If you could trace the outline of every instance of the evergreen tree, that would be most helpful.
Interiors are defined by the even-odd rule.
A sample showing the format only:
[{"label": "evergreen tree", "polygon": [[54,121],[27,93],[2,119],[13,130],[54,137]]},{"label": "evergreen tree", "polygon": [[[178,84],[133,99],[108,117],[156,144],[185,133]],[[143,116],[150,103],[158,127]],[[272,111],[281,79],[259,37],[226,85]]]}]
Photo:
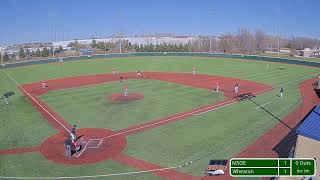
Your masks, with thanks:
[{"label": "evergreen tree", "polygon": [[76,40],[73,44],[73,49],[78,51],[80,49],[79,46],[79,42],[77,41]]},{"label": "evergreen tree", "polygon": [[20,47],[19,53],[19,57],[24,58],[26,55],[23,47]]},{"label": "evergreen tree", "polygon": [[48,57],[49,55],[49,51],[45,46],[44,48],[41,52],[41,56],[44,57]]},{"label": "evergreen tree", "polygon": [[97,47],[97,43],[95,39],[93,39],[90,45],[91,47],[92,48],[96,48]]},{"label": "evergreen tree", "polygon": [[30,56],[31,54],[30,50],[27,48],[26,47],[25,54],[26,56]]},{"label": "evergreen tree", "polygon": [[41,53],[39,48],[37,48],[37,50],[35,54],[35,56],[40,57]]}]

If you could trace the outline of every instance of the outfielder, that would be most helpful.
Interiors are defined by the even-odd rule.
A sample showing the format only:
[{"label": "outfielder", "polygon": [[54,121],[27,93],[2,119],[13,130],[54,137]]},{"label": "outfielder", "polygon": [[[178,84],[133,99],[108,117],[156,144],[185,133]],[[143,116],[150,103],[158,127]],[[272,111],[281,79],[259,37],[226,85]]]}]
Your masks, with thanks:
[{"label": "outfielder", "polygon": [[283,91],[284,91],[282,87],[280,89],[280,98],[283,98]]}]

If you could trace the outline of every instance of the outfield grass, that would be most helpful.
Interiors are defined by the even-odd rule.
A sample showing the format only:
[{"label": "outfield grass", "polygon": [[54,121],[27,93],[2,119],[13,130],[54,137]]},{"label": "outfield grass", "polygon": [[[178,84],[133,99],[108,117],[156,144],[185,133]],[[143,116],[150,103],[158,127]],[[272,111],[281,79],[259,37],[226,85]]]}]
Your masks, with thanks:
[{"label": "outfield grass", "polygon": [[9,98],[9,105],[5,105],[4,101],[2,99],[0,102],[0,149],[6,149],[22,147],[31,146],[39,146],[44,139],[56,133],[56,131],[47,120],[40,115],[31,105],[29,101],[25,97],[21,95],[20,91],[16,88],[15,84],[9,79],[0,71],[0,91],[1,95],[8,91],[12,91],[16,94]]},{"label": "outfield grass", "polygon": [[[30,177],[47,177],[58,176],[62,177],[71,176],[91,176],[109,174],[114,174],[132,172],[138,171],[137,169],[131,168],[115,161],[110,160],[99,163],[86,165],[69,166],[65,165],[52,163],[48,161],[38,153],[26,153],[28,154],[16,155],[0,156],[0,176]],[[163,179],[150,173],[144,173],[140,174],[127,175],[119,176],[115,176],[96,178],[94,179],[104,179],[117,180],[115,179],[147,180],[151,179],[154,180],[158,180]],[[91,177],[87,179],[92,179]]]},{"label": "outfield grass", "polygon": [[[172,56],[168,57],[138,57],[122,58],[85,60],[69,62],[65,62],[64,64],[51,64],[35,65],[8,69],[7,71],[20,82],[24,83],[40,81],[44,79],[52,79],[61,77],[105,73],[111,73],[113,67],[117,68],[120,72],[135,72],[139,69],[142,71],[177,72],[191,72],[193,66],[197,67],[199,73],[232,77],[254,81],[272,85],[280,84],[286,81],[296,80],[297,77],[313,73],[318,72],[317,68],[302,67],[293,65],[281,64],[259,61],[245,60],[222,58],[194,57],[179,57]],[[266,71],[267,64],[269,64],[269,69]]]},{"label": "outfield grass", "polygon": [[[122,72],[133,72],[139,69],[143,71],[176,72],[190,72],[193,65],[197,67],[199,73],[223,76],[249,80],[275,86],[282,86],[285,90],[285,98],[278,103],[272,103],[266,107],[280,118],[288,114],[300,101],[298,86],[299,82],[311,78],[310,73],[314,78],[320,69],[292,65],[243,60],[216,58],[186,57],[133,57],[129,58],[102,59],[68,62],[61,64],[46,64],[7,69],[7,72],[21,83],[27,83],[40,81],[44,79],[49,79],[90,74],[110,73],[114,66]],[[211,152],[215,153],[217,157],[229,157],[238,152],[264,132],[270,129],[278,122],[264,112],[255,110],[253,104],[249,102],[241,102],[200,116],[177,122],[128,137],[128,146],[125,153],[166,166],[173,164],[178,164]],[[43,140],[56,132],[50,125],[31,105],[19,92],[13,83],[1,72],[0,81],[0,93],[13,89],[17,94],[10,100],[11,106],[0,105],[1,124],[0,129],[0,148],[9,148],[38,145]],[[108,89],[108,84],[101,85],[60,91],[70,95],[71,91],[77,92],[77,98],[71,96],[56,100],[52,99],[58,91],[41,98],[53,102],[51,106],[55,109],[71,108],[68,112],[77,111],[78,115],[69,115],[67,111],[61,113],[69,122],[81,120],[81,126],[90,127],[94,125],[89,121],[94,118],[95,126],[103,127],[120,128],[136,122],[112,121],[113,116],[109,117],[99,117],[94,113],[86,115],[86,107],[97,108],[102,113],[107,104],[106,98]],[[0,156],[0,175],[14,176],[19,170],[21,175],[30,175],[47,174],[33,170],[37,168],[46,167],[55,171],[46,175],[59,175],[65,171],[66,167],[45,160],[31,153],[23,155]],[[202,175],[203,169],[211,156],[190,167],[181,169],[184,171]],[[255,99],[262,104],[277,98],[278,88],[272,92],[260,95]],[[150,94],[156,93],[168,98],[172,103],[173,95],[163,94],[157,88],[153,91],[145,92],[145,99],[133,103],[147,103]],[[138,116],[140,111],[142,117],[149,116],[147,120],[155,115],[146,113],[150,110],[148,106],[141,109],[136,109],[134,113]],[[181,108],[188,105],[180,104],[170,105],[171,110],[164,110],[159,114]],[[88,174],[97,174],[95,168],[90,168],[86,170],[79,168],[82,175],[82,170]],[[122,172],[127,169],[113,164],[114,172]],[[116,118],[131,119],[129,114],[115,115]],[[108,172],[108,165],[103,162],[100,169],[104,172]],[[61,102],[69,105],[71,104],[80,109],[75,110],[68,106],[59,106]],[[21,168],[30,164],[32,168]],[[77,172],[67,172],[74,176]],[[86,89],[92,89],[92,94]],[[152,108],[162,109],[155,106]],[[197,92],[195,97],[199,97]],[[182,92],[179,96],[183,96]]]},{"label": "outfield grass", "polygon": [[[165,166],[172,166],[181,165],[192,160],[204,157],[202,160],[182,170],[196,175],[203,175],[203,170],[211,159],[229,159],[231,158],[279,122],[278,120],[266,112],[260,109],[256,110],[257,105],[250,101],[245,101],[232,105],[198,116],[194,116],[188,119],[147,131],[132,135],[128,137],[128,147],[125,151],[126,154],[147,160],[151,162]],[[287,90],[283,99],[280,99],[277,95],[279,91],[273,91],[260,95],[253,99],[257,103],[261,105],[268,103],[265,107],[271,113],[279,119],[283,118],[297,106],[300,104],[300,100],[293,97],[299,97],[299,92],[296,85],[291,85],[292,89]],[[213,153],[212,155],[206,156],[209,153]]]},{"label": "outfield grass", "polygon": [[188,86],[172,83],[153,80],[129,80],[125,82],[127,83],[129,88],[129,92],[138,92],[144,94],[144,98],[140,100],[128,102],[111,102],[107,97],[115,93],[119,93],[123,91],[123,83],[118,82],[113,82],[91,86],[53,91],[41,96],[41,100],[44,102],[61,115],[66,120],[72,124],[77,124],[78,127],[95,128],[106,128],[114,130],[117,130],[148,121],[168,116],[177,113],[193,109],[203,105],[208,105],[224,99],[223,94],[221,93],[213,93],[204,89],[195,88]]}]

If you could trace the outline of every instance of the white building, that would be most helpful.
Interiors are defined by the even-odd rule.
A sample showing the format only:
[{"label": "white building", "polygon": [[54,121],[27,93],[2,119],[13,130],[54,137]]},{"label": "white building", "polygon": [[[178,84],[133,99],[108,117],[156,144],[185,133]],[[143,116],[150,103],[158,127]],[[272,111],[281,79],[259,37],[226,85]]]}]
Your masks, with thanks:
[{"label": "white building", "polygon": [[[131,37],[127,38],[122,38],[122,40],[127,40],[132,44],[136,44],[140,45],[140,44],[144,45],[151,44],[161,44],[165,43],[170,44],[186,44],[190,41],[196,40],[198,38],[194,37]],[[59,47],[60,45],[64,48],[65,48],[72,42],[78,41],[80,43],[78,44],[83,44],[87,45],[91,43],[93,39],[85,39],[83,40],[73,40],[65,41],[53,42],[54,47]],[[98,42],[114,42],[119,40],[119,38],[106,38],[104,39],[95,39],[97,43]]]}]

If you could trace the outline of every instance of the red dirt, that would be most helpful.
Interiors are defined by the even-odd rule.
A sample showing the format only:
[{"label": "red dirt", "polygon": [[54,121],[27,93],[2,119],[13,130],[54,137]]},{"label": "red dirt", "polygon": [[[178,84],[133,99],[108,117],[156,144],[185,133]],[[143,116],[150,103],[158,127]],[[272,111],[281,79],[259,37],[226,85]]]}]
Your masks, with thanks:
[{"label": "red dirt", "polygon": [[[31,93],[28,94],[19,87],[18,87],[19,89],[24,95],[39,112],[49,121],[49,123],[58,130],[61,131],[66,131],[65,127],[66,128],[69,129],[73,126],[66,121],[57,113],[50,108],[44,103],[36,96],[31,94]],[[51,116],[47,113],[49,112],[52,116]],[[24,89],[27,91],[28,93],[28,89]],[[35,100],[39,103],[37,103],[33,100]],[[45,108],[46,110],[46,111],[44,110]]]},{"label": "red dirt", "polygon": [[66,157],[65,156],[64,141],[67,136],[67,134],[61,132],[49,138],[42,143],[40,151],[43,156],[48,159],[56,163],[59,163],[71,165],[88,164],[95,163],[109,159],[122,152],[122,150],[126,147],[127,143],[125,136],[118,136],[104,140],[98,148],[89,148],[90,147],[97,147],[98,142],[93,141],[92,143],[88,143],[89,139],[94,139],[104,137],[114,133],[110,130],[94,128],[89,129],[78,129],[77,132],[78,136],[83,134],[83,139],[82,144],[84,148],[87,143],[87,149],[82,153],[80,157],[76,157],[74,156],[70,158]]},{"label": "red dirt", "polygon": [[119,93],[114,94],[108,97],[109,100],[113,102],[117,102],[130,101],[134,101],[139,100],[144,98],[144,95],[141,93],[131,92],[133,93],[128,93],[128,96],[124,96],[123,94]]},{"label": "red dirt", "polygon": [[[272,87],[263,84],[232,78],[221,77],[217,76],[203,75],[199,74],[194,76],[190,73],[174,73],[148,72],[143,74],[146,78],[137,78],[135,73],[124,73],[120,75],[127,79],[149,79],[158,80],[185,85],[197,88],[203,88],[211,91],[218,81],[221,90],[227,98],[226,100],[208,106],[204,106],[188,112],[180,113],[124,129],[113,133],[109,131],[108,134],[116,134],[120,132],[121,136],[135,133],[167,124],[183,119],[195,113],[200,113],[212,109],[217,108],[234,101],[238,94],[233,93],[233,88],[236,82],[240,85],[240,93],[249,93],[258,94],[272,89]],[[113,81],[118,81],[120,77],[116,77],[110,74],[97,74],[99,75],[94,75],[71,77],[46,81],[48,86],[47,88],[43,89],[40,82],[23,85],[23,88],[33,97],[49,112],[65,126],[70,128],[70,125],[61,117],[36,97],[49,91],[76,87],[93,84],[102,83]],[[104,160],[110,158],[110,149],[106,148],[101,150],[105,153],[99,153],[95,155],[96,153],[85,153],[77,159],[68,159],[64,157],[63,141],[66,136],[62,131],[60,133],[50,138],[42,144],[41,153],[47,158],[54,162],[68,164],[81,164],[92,163]],[[133,158],[126,156],[117,156],[119,161],[140,169],[145,170],[142,165],[150,168],[161,167],[142,160],[135,159],[132,163]],[[168,172],[155,172],[154,174],[167,178],[176,179],[177,175],[182,176],[182,179],[202,178],[204,177],[196,177],[180,172],[172,171]],[[62,126],[46,113],[44,111],[39,105],[32,101],[32,97],[28,97],[36,108],[57,128],[61,131],[64,129],[58,126]],[[88,136],[93,136],[98,138],[106,135],[91,132],[93,133]],[[209,177],[204,179],[218,178],[229,179],[231,178],[229,176]],[[120,146],[114,155],[119,154],[124,147]],[[108,140],[120,136],[118,135],[107,139]],[[127,133],[123,133],[126,131],[130,131]]]},{"label": "red dirt", "polygon": [[23,147],[23,148],[7,149],[0,149],[0,155],[4,155],[17,154],[25,153],[34,152],[39,152],[40,148],[41,147]]},{"label": "red dirt", "polygon": [[[31,83],[22,85],[23,88],[30,94],[29,96],[23,92],[25,96],[31,99],[30,95],[35,99],[48,111],[62,124],[69,129],[71,128],[71,125],[60,116],[47,106],[37,97],[46,93],[53,90],[57,90],[78,87],[88,85],[103,83],[114,81],[118,81],[120,76],[124,77],[124,79],[134,79],[157,80],[185,85],[197,88],[201,88],[206,89],[211,91],[214,87],[217,81],[219,83],[220,89],[228,99],[226,101],[230,99],[234,99],[237,95],[233,91],[234,86],[236,82],[240,85],[240,93],[252,93],[259,94],[256,92],[263,92],[267,90],[271,90],[273,87],[263,84],[240,79],[198,74],[194,76],[190,73],[159,72],[146,72],[141,75],[148,77],[149,78],[137,78],[135,73],[123,73],[116,76],[111,75],[113,74],[102,74],[82,76],[70,77],[60,79],[46,80],[48,87],[44,89],[42,87],[42,82]],[[58,123],[36,103],[32,99],[31,102],[49,121],[56,128],[61,131],[65,129]],[[201,109],[207,110],[207,106],[201,107]],[[169,117],[161,118],[160,120],[169,118]],[[201,111],[199,108],[197,111]]]},{"label": "red dirt", "polygon": [[[275,127],[268,131],[252,144],[245,149],[239,154],[235,157],[270,157],[270,158],[274,157],[278,157],[277,153],[271,149],[274,147],[290,132],[290,129],[286,127],[282,124],[278,123]],[[316,78],[305,81],[300,84],[300,93],[302,97],[303,101],[302,105],[301,105],[283,119],[282,121],[288,125],[292,128],[296,126],[302,119],[312,108],[320,103],[320,100],[314,90],[312,84],[318,80]]]},{"label": "red dirt", "polygon": [[[240,93],[251,93],[258,94],[272,89],[272,87],[263,84],[232,78],[204,75],[199,74],[193,77],[190,73],[163,73],[157,72],[149,73],[147,72],[142,74],[150,79],[158,80],[181,84],[193,87],[206,89],[210,90],[214,87],[216,82],[219,82],[220,89],[228,99],[218,103],[218,105],[209,108],[221,107],[225,102],[235,98],[237,96],[233,92],[233,88],[236,81],[240,86]],[[111,74],[101,74],[95,75],[72,77],[47,81],[48,88],[42,89],[41,82],[23,85],[23,86],[34,98],[49,91],[107,82],[112,81],[118,81],[119,77],[112,76]],[[103,146],[104,141],[100,147],[106,147],[101,149],[105,153],[85,153],[76,160],[69,160],[64,158],[63,141],[65,136],[61,131],[56,137],[52,137],[45,141],[41,147],[41,152],[50,159],[55,162],[67,164],[83,164],[96,162],[111,158],[110,156],[104,157],[105,154],[110,154],[110,147]],[[239,154],[237,157],[275,157],[278,155],[271,149],[290,131],[280,123],[265,134]],[[187,117],[195,111],[200,112],[206,111],[209,107],[201,107],[199,109],[181,113],[142,124],[114,132],[109,131],[101,134],[89,130],[90,137],[100,137],[121,132],[121,136],[116,136],[110,139],[114,139],[122,137],[124,140],[119,139],[118,141],[125,141],[124,134],[126,135],[161,126]],[[304,99],[303,105],[287,116],[283,121],[291,127],[294,127],[311,108],[320,101],[313,90],[312,85],[315,79],[303,82],[299,88]],[[120,153],[125,146],[123,143],[113,155],[112,159],[142,170],[146,170],[156,168],[162,168],[160,166],[128,156],[124,155]],[[154,172],[156,175],[174,180],[178,176],[182,176],[182,179],[204,178],[202,177],[196,177],[180,172],[172,170],[168,170],[163,172]],[[69,127],[69,124],[37,98],[36,100],[55,117],[65,125]],[[31,100],[34,106],[43,113],[54,126],[60,130],[64,130],[55,121],[36,104]],[[135,73],[124,73],[120,75],[127,79],[138,79]],[[207,177],[203,179],[234,179],[227,174],[226,176],[212,177]],[[316,98],[317,101],[309,101]],[[89,149],[98,151],[99,149]],[[128,133],[123,133],[127,131],[131,131]],[[27,94],[23,93],[30,99]],[[53,151],[52,149],[58,147]]]},{"label": "red dirt", "polygon": [[48,87],[43,90],[41,82],[37,82],[23,85],[24,89],[31,94],[37,96],[41,95],[53,90],[58,90],[83,86],[88,85],[99,84],[114,81],[118,81],[120,76],[124,77],[124,79],[135,79],[154,80],[158,80],[180,84],[181,84],[197,88],[202,88],[210,90],[215,86],[216,82],[219,82],[220,90],[223,91],[226,97],[234,97],[237,95],[233,91],[236,81],[240,86],[240,93],[244,93],[255,92],[266,89],[272,87],[267,85],[250,81],[233,78],[200,74],[194,76],[190,73],[159,72],[146,72],[141,75],[148,77],[149,78],[137,78],[135,73],[122,73],[117,76],[113,76],[112,74],[100,74],[83,76],[69,77],[64,78],[60,79],[46,80]]}]

